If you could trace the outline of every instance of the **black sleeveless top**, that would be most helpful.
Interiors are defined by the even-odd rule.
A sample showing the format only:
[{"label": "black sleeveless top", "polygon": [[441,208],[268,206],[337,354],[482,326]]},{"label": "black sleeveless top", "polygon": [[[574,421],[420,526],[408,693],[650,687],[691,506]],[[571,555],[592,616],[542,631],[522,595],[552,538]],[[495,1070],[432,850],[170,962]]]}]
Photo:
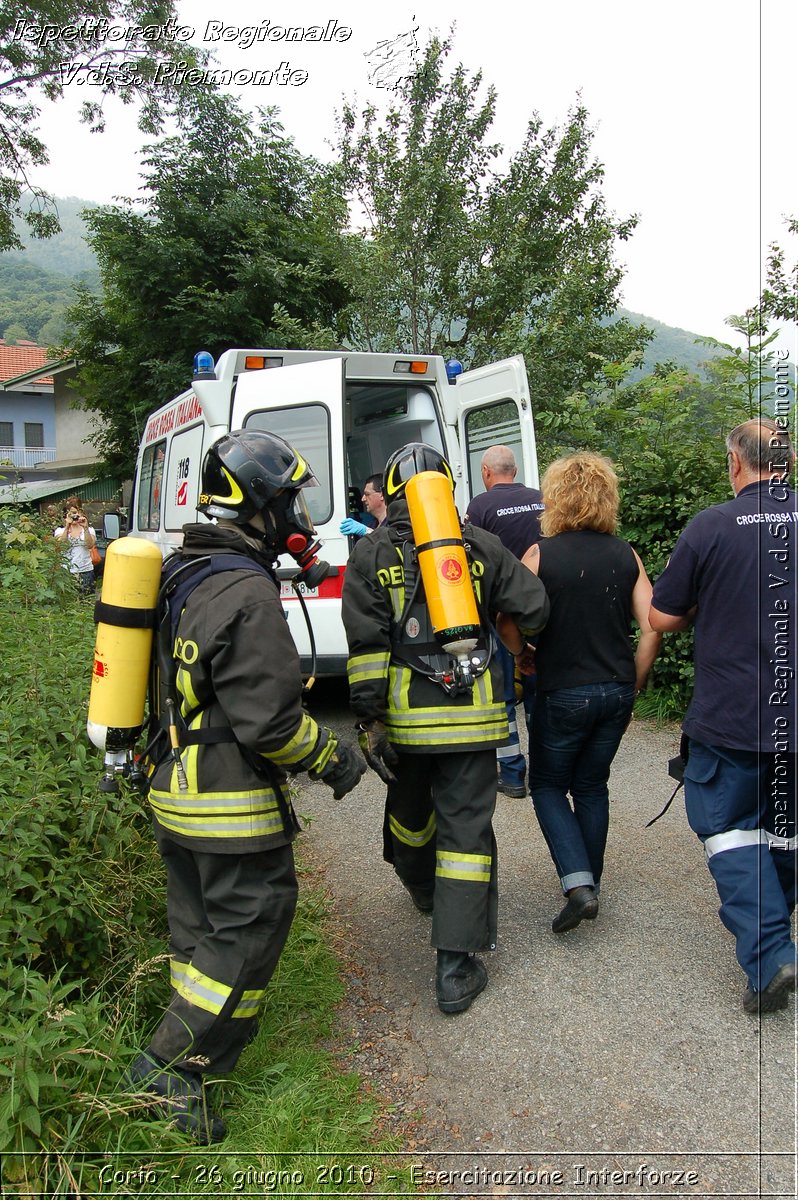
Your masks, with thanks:
[{"label": "black sleeveless top", "polygon": [[542,539],[540,543],[539,577],[546,588],[551,604],[551,613],[547,625],[537,637],[537,686],[541,692],[593,683],[613,682],[634,683],[636,676],[631,636],[631,597],[639,572],[637,560],[629,544],[613,535],[589,530],[577,530]]}]

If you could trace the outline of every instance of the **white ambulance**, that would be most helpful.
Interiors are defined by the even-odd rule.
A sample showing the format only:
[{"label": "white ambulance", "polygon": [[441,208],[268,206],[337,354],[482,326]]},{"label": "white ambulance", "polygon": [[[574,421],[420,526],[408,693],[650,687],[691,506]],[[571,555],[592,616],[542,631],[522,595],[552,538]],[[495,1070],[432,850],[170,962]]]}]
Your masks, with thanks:
[{"label": "white ambulance", "polygon": [[[130,533],[157,542],[165,557],[181,544],[183,524],[199,520],[196,510],[202,460],[208,447],[229,430],[265,429],[284,438],[309,462],[321,485],[305,492],[322,546],[320,557],[330,564],[329,574],[317,587],[303,590],[315,637],[318,674],[345,674],[347,648],[340,612],[341,589],[352,540],[338,530],[345,517],[358,514],[365,479],[381,471],[392,452],[408,442],[423,441],[442,451],[454,469],[457,509],[463,514],[471,497],[484,489],[479,465],[485,448],[498,442],[514,449],[519,482],[538,486],[538,468],[532,410],[524,361],[521,355],[467,372],[440,357],[340,351],[230,349],[214,364],[209,354],[198,354],[191,388],[149,416],[139,454],[130,515]],[[299,568],[287,555],[279,568],[285,610],[306,671],[310,664],[310,641],[300,605],[290,581]]]}]

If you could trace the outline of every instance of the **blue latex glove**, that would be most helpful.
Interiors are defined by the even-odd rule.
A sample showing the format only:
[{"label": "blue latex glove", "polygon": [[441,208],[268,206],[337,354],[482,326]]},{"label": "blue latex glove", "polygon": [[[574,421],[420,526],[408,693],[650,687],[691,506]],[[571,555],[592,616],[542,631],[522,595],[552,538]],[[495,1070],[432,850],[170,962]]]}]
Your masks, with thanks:
[{"label": "blue latex glove", "polygon": [[369,531],[367,526],[352,518],[345,518],[340,525],[340,532],[344,534],[360,537],[366,535]]}]

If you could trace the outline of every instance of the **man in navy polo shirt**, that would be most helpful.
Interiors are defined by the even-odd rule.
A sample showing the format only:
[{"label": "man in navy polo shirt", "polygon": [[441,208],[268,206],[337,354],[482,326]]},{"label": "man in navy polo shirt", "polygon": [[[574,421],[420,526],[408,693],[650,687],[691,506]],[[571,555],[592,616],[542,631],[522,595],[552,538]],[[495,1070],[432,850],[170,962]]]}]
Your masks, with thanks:
[{"label": "man in navy polo shirt", "polygon": [[796,948],[790,937],[790,917],[796,903],[796,740],[798,732],[798,680],[796,676],[796,627],[798,623],[798,499],[788,483],[794,456],[784,418],[747,420],[727,437],[729,479],[736,498],[698,513],[680,536],[665,571],[655,584],[649,621],[660,632],[683,630],[695,619],[695,690],[682,727],[690,740],[685,773],[685,800],[689,823],[702,842],[721,901],[720,918],[735,937],[737,957],[748,979],[742,1007],[751,1014],[784,1008],[796,986]]},{"label": "man in navy polo shirt", "polygon": [[[488,448],[483,455],[481,469],[482,478],[486,491],[474,497],[468,506],[466,520],[495,534],[507,549],[520,560],[529,547],[540,540],[540,517],[544,507],[540,491],[515,481],[517,469],[512,450],[507,446],[495,445]],[[519,798],[527,795],[525,758],[521,752],[516,718],[515,663],[513,658],[499,641],[498,652],[504,671],[505,697],[510,732],[508,743],[497,751],[499,770],[498,790],[506,795]],[[535,675],[523,675],[522,680],[524,709],[528,727],[534,710]]]}]

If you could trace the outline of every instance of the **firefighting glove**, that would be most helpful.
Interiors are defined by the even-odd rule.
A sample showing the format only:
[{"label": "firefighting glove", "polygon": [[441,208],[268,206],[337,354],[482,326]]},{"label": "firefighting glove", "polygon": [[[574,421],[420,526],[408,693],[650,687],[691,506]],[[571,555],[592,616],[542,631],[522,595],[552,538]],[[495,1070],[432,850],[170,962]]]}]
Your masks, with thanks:
[{"label": "firefighting glove", "polygon": [[360,537],[365,535],[369,532],[369,528],[364,524],[352,518],[346,518],[341,523],[339,527],[341,533]]},{"label": "firefighting glove", "polygon": [[388,739],[384,725],[380,720],[375,720],[358,725],[358,741],[367,763],[386,784],[397,781],[393,771],[398,765],[398,758],[396,752]]},{"label": "firefighting glove", "polygon": [[321,770],[308,772],[312,780],[321,780],[333,789],[334,799],[340,799],[356,787],[367,768],[366,763],[357,748],[345,742],[338,741],[334,750]]}]

